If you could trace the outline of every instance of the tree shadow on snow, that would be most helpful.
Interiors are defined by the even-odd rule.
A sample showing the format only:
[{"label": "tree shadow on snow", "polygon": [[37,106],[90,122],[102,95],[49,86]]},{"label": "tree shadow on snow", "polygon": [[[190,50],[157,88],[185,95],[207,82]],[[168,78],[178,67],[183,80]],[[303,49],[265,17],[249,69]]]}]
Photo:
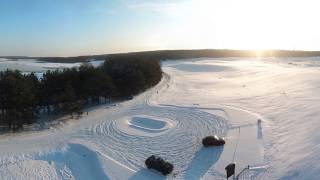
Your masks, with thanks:
[{"label": "tree shadow on snow", "polygon": [[129,178],[129,180],[151,180],[149,179],[156,180],[163,180],[167,178],[159,173],[155,172],[152,171],[154,170],[144,169],[145,168],[141,169],[134,174],[134,175]]},{"label": "tree shadow on snow", "polygon": [[201,179],[201,177],[205,175],[205,174],[219,159],[222,152],[224,148],[223,146],[219,147],[210,147],[206,148],[202,147],[195,155],[189,166],[185,175],[185,179],[190,179],[188,180],[195,179]]},{"label": "tree shadow on snow", "polygon": [[[96,153],[90,149],[83,145],[79,144],[68,144],[68,148],[65,150],[55,152],[39,156],[37,159],[45,160],[51,164],[54,163],[57,171],[61,176],[66,176],[66,173],[78,180],[97,179],[102,179],[106,180],[110,179],[105,173],[101,166],[100,161]],[[65,171],[65,167],[69,169],[69,171]]]}]

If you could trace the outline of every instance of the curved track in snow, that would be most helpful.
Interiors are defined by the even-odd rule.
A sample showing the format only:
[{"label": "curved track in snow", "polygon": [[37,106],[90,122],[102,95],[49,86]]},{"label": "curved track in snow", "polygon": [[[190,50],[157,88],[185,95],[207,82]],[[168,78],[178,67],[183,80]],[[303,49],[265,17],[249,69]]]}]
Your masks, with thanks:
[{"label": "curved track in snow", "polygon": [[169,83],[169,76],[164,74],[164,79],[159,86],[151,90],[153,93],[148,92],[147,97],[143,100],[141,104],[135,105],[134,108],[128,110],[127,116],[131,116],[144,115],[161,118],[165,118],[174,121],[176,125],[165,133],[161,135],[153,137],[143,136],[137,136],[134,134],[129,134],[120,130],[117,125],[118,118],[99,124],[92,129],[92,135],[95,136],[94,139],[98,139],[100,146],[108,150],[106,153],[116,159],[134,169],[138,169],[144,167],[144,162],[145,158],[153,154],[161,156],[168,160],[174,160],[175,169],[175,173],[184,174],[193,158],[195,153],[201,148],[201,141],[204,136],[215,134],[222,136],[226,136],[227,125],[227,121],[222,117],[199,110],[162,106],[151,103],[149,93],[151,96],[155,92],[162,93],[158,91]]},{"label": "curved track in snow", "polygon": [[[199,105],[192,88],[188,87],[193,82],[183,82],[184,74],[178,74],[178,70],[165,66],[165,72],[163,78],[159,84],[129,101],[120,103],[114,106],[105,105],[95,108],[89,112],[89,116],[85,116],[78,120],[67,122],[64,126],[60,126],[38,133],[25,134],[25,137],[14,136],[0,142],[0,148],[5,149],[6,156],[0,156],[0,173],[6,171],[6,166],[10,166],[12,170],[37,164],[41,167],[34,170],[34,176],[28,175],[27,177],[38,179],[37,173],[51,174],[49,179],[71,179],[75,177],[90,177],[90,172],[75,170],[88,167],[82,162],[92,163],[95,167],[101,167],[105,169],[99,169],[97,178],[124,179],[153,179],[161,176],[144,171],[144,162],[146,158],[153,154],[160,156],[174,164],[174,173],[168,178],[181,179],[198,179],[202,178],[209,179],[224,179],[224,166],[231,161],[228,159],[233,152],[236,135],[230,131],[230,127],[243,124],[242,120],[255,120],[256,116],[252,116],[246,112],[210,104],[205,106]],[[141,135],[123,130],[123,128],[132,128],[129,126],[118,128],[124,117],[153,117],[157,119],[166,119],[172,121],[175,125],[160,134],[153,135],[151,131]],[[203,137],[214,134],[229,138],[225,148],[203,148],[201,142]],[[184,95],[189,97],[188,103],[179,103]],[[14,176],[9,171],[8,179],[22,176]],[[234,123],[235,118],[242,123]],[[254,147],[250,153],[257,151]],[[252,134],[255,138],[255,128]],[[246,144],[240,148],[246,149]],[[245,157],[238,160],[249,159]],[[252,128],[256,126],[249,124]],[[248,129],[251,133],[253,129]],[[23,149],[19,150],[23,145]]]}]

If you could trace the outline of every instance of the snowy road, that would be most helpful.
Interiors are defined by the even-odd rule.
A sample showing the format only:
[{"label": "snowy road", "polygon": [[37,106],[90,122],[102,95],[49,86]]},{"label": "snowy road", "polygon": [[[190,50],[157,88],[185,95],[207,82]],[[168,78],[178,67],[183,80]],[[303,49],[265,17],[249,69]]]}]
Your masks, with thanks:
[{"label": "snowy road", "polygon": [[[237,146],[235,159],[238,172],[248,165],[264,166],[266,168],[249,171],[247,178],[256,179],[317,179],[320,168],[317,164],[320,160],[318,155],[320,134],[318,128],[320,90],[320,70],[318,60],[313,58],[297,59],[261,59],[224,58],[220,59],[203,59],[179,61],[167,61],[163,62],[164,79],[155,87],[129,101],[113,106],[106,105],[95,108],[79,120],[71,120],[47,130],[0,136],[0,172],[2,179],[160,179],[164,177],[144,169],[144,159],[152,154],[160,155],[175,165],[174,173],[167,178],[171,179],[224,179],[224,166],[232,161],[235,148]],[[201,140],[205,135],[217,134],[226,137],[227,143],[224,148],[202,148]],[[257,119],[262,119],[262,125],[257,124]]]}]

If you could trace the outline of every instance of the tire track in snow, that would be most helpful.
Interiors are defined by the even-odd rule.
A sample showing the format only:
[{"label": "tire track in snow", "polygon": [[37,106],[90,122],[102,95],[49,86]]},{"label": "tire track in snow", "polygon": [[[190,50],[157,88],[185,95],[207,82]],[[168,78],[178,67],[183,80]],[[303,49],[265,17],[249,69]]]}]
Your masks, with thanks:
[{"label": "tire track in snow", "polygon": [[109,156],[114,158],[122,164],[126,164],[130,168],[137,170],[144,167],[144,162],[145,158],[153,154],[161,156],[175,165],[175,173],[178,173],[178,177],[183,177],[190,163],[194,157],[196,152],[201,148],[201,141],[204,136],[215,134],[222,136],[226,136],[227,126],[227,121],[222,117],[218,116],[196,109],[188,109],[176,107],[162,106],[150,103],[150,98],[154,95],[161,95],[160,89],[162,92],[170,81],[169,75],[165,74],[163,82],[151,91],[143,101],[128,109],[125,115],[129,117],[143,115],[169,119],[176,122],[176,126],[165,133],[155,137],[133,135],[122,131],[118,128],[117,123],[118,119],[107,120],[93,127],[90,134],[96,137],[89,139],[94,139],[97,141],[97,145]]}]

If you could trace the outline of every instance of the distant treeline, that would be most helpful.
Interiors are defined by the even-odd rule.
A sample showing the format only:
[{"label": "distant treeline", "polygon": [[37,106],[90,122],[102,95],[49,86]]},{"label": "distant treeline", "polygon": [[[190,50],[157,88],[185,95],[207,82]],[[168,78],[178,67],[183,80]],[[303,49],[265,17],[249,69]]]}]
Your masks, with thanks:
[{"label": "distant treeline", "polygon": [[83,107],[87,104],[100,103],[101,100],[107,101],[108,100],[125,99],[139,93],[156,84],[161,80],[162,72],[159,61],[151,61],[146,59],[124,58],[108,59],[101,67],[94,67],[88,64],[85,64],[78,68],[50,71],[45,72],[42,78],[36,77],[34,73],[28,74],[24,74],[18,71],[8,70],[0,73],[0,126],[12,129],[16,129],[21,127],[25,124],[29,124],[34,123],[40,113],[81,113]]},{"label": "distant treeline", "polygon": [[[159,60],[175,60],[193,58],[204,58],[208,57],[209,58],[232,57],[256,57],[257,55],[256,51],[246,50],[231,50],[225,49],[227,50],[219,49],[203,49],[201,50],[169,50],[149,51],[137,52],[125,53],[105,55],[107,58],[114,59],[122,57],[123,58],[134,57],[139,58],[137,57],[143,58]],[[309,57],[320,56],[320,51],[299,51],[277,50],[267,50],[259,54],[260,56],[265,57]],[[102,56],[104,55],[99,55]]]},{"label": "distant treeline", "polygon": [[[136,57],[160,60],[173,59],[201,58],[210,57],[214,58],[225,57],[256,57],[256,51],[246,50],[241,50],[207,49],[202,49],[200,50],[168,50],[148,51],[136,52],[113,54],[91,55],[84,56],[68,57],[4,57],[11,59],[26,59],[30,58],[37,59],[41,61],[50,62],[86,62],[91,59],[95,59],[100,60],[108,58],[129,57]],[[307,57],[320,56],[320,51],[300,51],[278,50],[269,50],[259,55],[266,57]]]}]

